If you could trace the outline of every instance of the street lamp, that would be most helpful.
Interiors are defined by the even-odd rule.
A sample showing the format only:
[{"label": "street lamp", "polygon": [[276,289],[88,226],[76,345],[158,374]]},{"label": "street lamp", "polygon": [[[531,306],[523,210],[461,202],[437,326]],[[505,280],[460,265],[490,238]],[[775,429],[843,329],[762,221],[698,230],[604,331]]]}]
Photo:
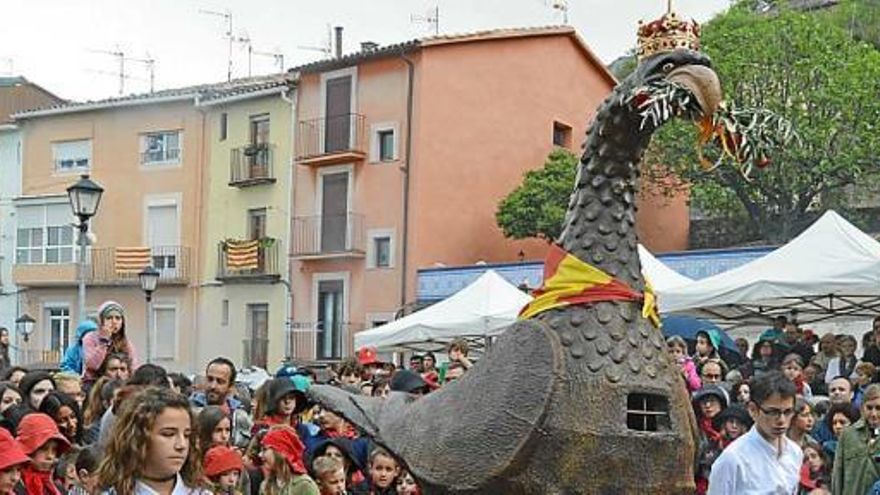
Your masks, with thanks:
[{"label": "street lamp", "polygon": [[85,320],[85,302],[86,254],[88,225],[89,219],[96,214],[104,190],[100,185],[89,179],[89,174],[83,174],[78,182],[67,188],[70,205],[74,214],[79,220],[78,228],[79,232],[78,241],[79,250],[78,277],[78,320]]},{"label": "street lamp", "polygon": [[145,294],[146,304],[146,362],[150,364],[151,356],[151,341],[152,319],[152,294],[156,289],[160,276],[160,272],[151,266],[147,266],[138,275],[141,287]]},{"label": "street lamp", "polygon": [[34,325],[36,321],[33,317],[26,313],[21,316],[15,320],[18,332],[22,335],[25,342],[28,342],[31,334],[33,333]]}]

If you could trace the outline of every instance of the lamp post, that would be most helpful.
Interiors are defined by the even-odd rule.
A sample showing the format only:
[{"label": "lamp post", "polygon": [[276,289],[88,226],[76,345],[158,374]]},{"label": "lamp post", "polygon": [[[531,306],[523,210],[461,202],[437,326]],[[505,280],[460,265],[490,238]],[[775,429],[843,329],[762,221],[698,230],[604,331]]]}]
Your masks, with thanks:
[{"label": "lamp post", "polygon": [[67,188],[68,197],[73,213],[79,220],[78,228],[79,232],[78,241],[79,250],[78,275],[78,309],[77,320],[85,320],[85,303],[86,291],[85,287],[86,271],[86,254],[88,225],[89,219],[96,214],[104,190],[100,185],[89,179],[89,174],[83,174],[78,182]]},{"label": "lamp post", "polygon": [[27,360],[27,354],[29,350],[29,339],[34,329],[35,319],[26,313],[15,320],[17,333],[23,336],[24,343],[26,348],[25,353],[25,360]]},{"label": "lamp post", "polygon": [[156,289],[160,275],[159,271],[152,266],[148,266],[138,274],[141,287],[145,294],[146,319],[146,363],[150,363],[151,357],[151,341],[152,319],[152,294]]}]

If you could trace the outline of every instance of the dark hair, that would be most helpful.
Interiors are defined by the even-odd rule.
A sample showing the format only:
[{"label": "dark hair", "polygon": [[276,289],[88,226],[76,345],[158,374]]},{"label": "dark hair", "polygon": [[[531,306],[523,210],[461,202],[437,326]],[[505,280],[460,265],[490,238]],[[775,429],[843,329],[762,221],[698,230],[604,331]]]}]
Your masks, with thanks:
[{"label": "dark hair", "polygon": [[416,354],[415,354],[410,357],[409,361],[412,362],[414,361],[423,362],[423,356]]},{"label": "dark hair", "polygon": [[373,387],[371,392],[371,396],[378,396],[379,392],[383,387],[390,386],[390,378],[386,377],[375,377],[373,380]]},{"label": "dark hair", "polygon": [[208,368],[212,365],[216,364],[220,365],[224,365],[228,367],[230,371],[229,381],[231,385],[235,382],[237,375],[237,371],[235,366],[233,362],[227,358],[223,357],[216,357],[209,362],[206,367],[206,374]]},{"label": "dark hair", "polygon": [[12,366],[7,368],[3,371],[2,380],[5,381],[9,381],[14,373],[20,371],[26,373],[29,371],[27,369],[20,366]]},{"label": "dark hair", "polygon": [[98,369],[97,374],[99,376],[104,376],[106,373],[106,369],[108,365],[111,360],[118,360],[124,363],[128,366],[130,374],[132,370],[132,361],[129,355],[125,353],[118,352],[114,352],[106,355],[104,359]]},{"label": "dark hair", "polygon": [[795,398],[797,394],[796,385],[784,376],[781,371],[773,370],[757,377],[751,381],[750,397],[752,401],[759,405],[763,404],[771,395],[777,394],[784,399]]},{"label": "dark hair", "polygon": [[77,402],[65,393],[54,391],[47,394],[41,403],[38,412],[45,413],[58,423],[58,415],[62,407],[69,407],[74,414],[77,420],[77,424],[76,433],[73,439],[70,439],[72,444],[80,444],[82,439],[82,435],[84,428],[81,411]]},{"label": "dark hair", "polygon": [[17,393],[24,401],[24,396],[19,388],[10,382],[0,382],[0,401],[7,390],[11,390]]},{"label": "dark hair", "polygon": [[201,453],[205,453],[212,445],[212,434],[217,425],[225,418],[230,418],[220,406],[205,406],[198,415],[196,419],[196,423],[199,449]]},{"label": "dark hair", "polygon": [[832,404],[825,416],[824,420],[829,432],[833,433],[832,425],[833,421],[833,417],[837,414],[843,414],[849,419],[852,424],[859,420],[860,416],[859,411],[850,404],[843,404],[839,403],[837,404]]},{"label": "dark hair", "polygon": [[750,398],[751,396],[751,385],[749,380],[741,380],[735,384],[732,388],[731,393],[731,402],[738,402],[738,398],[740,390],[743,386],[749,386]]},{"label": "dark hair", "polygon": [[166,388],[170,388],[167,372],[163,367],[154,364],[148,363],[142,365],[134,371],[127,383],[129,385],[156,386]]},{"label": "dark hair", "polygon": [[100,460],[98,451],[93,445],[80,450],[76,458],[75,465],[77,472],[84,470],[90,474],[94,473],[98,466]]},{"label": "dark hair", "polygon": [[363,374],[363,367],[357,360],[353,358],[349,358],[341,362],[339,367],[338,374],[340,378],[346,375],[355,375],[359,377]]},{"label": "dark hair", "polygon": [[32,389],[39,383],[45,380],[49,380],[52,384],[54,390],[55,384],[53,377],[47,372],[43,371],[29,371],[21,380],[19,386],[22,393],[23,403],[28,404],[30,403],[29,397]]},{"label": "dark hair", "polygon": [[7,429],[13,436],[17,435],[17,429],[20,422],[26,415],[35,413],[28,406],[23,403],[19,404],[13,405],[4,412],[1,426]]},{"label": "dark hair", "polygon": [[189,397],[191,391],[192,385],[192,381],[181,373],[177,372],[173,372],[168,375],[175,387],[177,387],[180,393],[185,396]]}]

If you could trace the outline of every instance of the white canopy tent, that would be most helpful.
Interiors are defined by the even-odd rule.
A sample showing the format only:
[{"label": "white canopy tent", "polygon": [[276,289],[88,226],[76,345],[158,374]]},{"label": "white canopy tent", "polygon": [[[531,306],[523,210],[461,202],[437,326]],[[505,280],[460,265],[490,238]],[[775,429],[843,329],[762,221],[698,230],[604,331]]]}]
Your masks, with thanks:
[{"label": "white canopy tent", "polygon": [[[488,337],[497,335],[516,320],[520,309],[531,300],[529,296],[494,271],[490,269],[469,285],[446,299],[422,310],[376,328],[357,333],[355,337],[355,349],[372,345],[382,352],[391,352],[439,350],[456,338],[466,338],[479,345]],[[694,281],[681,275],[666,266],[640,245],[639,252],[643,272],[661,297],[664,290]]]},{"label": "white canopy tent", "polygon": [[750,263],[717,275],[668,289],[661,294],[660,309],[662,313],[686,313],[710,319],[729,327],[756,325],[766,325],[770,317],[796,311],[799,323],[817,322],[833,318],[838,319],[863,320],[880,314],[880,243],[858,229],[835,212],[828,211],[804,232],[784,246]]},{"label": "white canopy tent", "polygon": [[521,308],[530,301],[531,297],[490,269],[469,285],[448,298],[424,309],[378,327],[355,334],[355,348],[374,346],[381,352],[391,352],[440,350],[449,342],[457,338],[482,339],[500,332],[515,321]]}]

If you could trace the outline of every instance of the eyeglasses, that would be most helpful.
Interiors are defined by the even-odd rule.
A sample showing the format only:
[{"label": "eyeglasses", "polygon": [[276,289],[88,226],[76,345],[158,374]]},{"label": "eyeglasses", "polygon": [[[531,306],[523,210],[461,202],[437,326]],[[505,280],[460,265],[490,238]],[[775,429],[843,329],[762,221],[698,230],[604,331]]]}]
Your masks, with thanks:
[{"label": "eyeglasses", "polygon": [[774,419],[778,419],[782,417],[790,418],[793,417],[796,412],[793,408],[784,410],[772,408],[770,409],[766,409],[759,405],[758,407],[761,412],[766,415]]}]

